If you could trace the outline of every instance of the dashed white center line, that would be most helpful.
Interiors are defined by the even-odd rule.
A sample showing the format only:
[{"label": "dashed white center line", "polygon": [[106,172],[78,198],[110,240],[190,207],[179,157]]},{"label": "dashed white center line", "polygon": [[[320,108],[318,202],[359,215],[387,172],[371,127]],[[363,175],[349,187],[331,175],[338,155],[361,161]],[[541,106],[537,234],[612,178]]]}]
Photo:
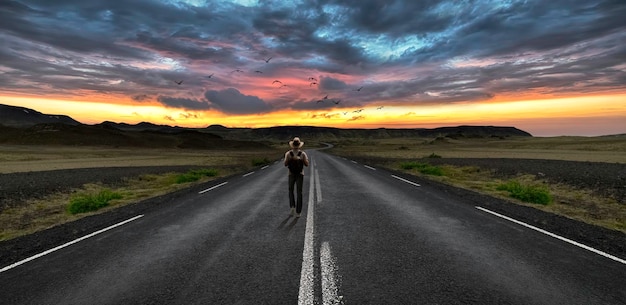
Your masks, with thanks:
[{"label": "dashed white center line", "polygon": [[352,163],[357,164],[358,164],[356,161],[352,160],[351,161]]},{"label": "dashed white center line", "polygon": [[405,179],[397,176],[395,175],[391,175],[392,177],[402,181],[418,187],[422,186],[419,184]]},{"label": "dashed white center line", "polygon": [[223,183],[216,185],[212,187],[199,192],[199,194],[202,194],[206,192],[210,191],[214,189],[222,186],[228,183],[229,182],[223,182]]},{"label": "dashed white center line", "polygon": [[253,172],[249,172],[249,173],[243,175],[243,177],[246,177],[255,173],[254,170]]},{"label": "dashed white center line", "polygon": [[371,170],[376,170],[376,168],[366,165],[363,166]]},{"label": "dashed white center line", "polygon": [[261,170],[263,170],[269,167],[269,165],[266,165],[262,167]]},{"label": "dashed white center line", "polygon": [[596,249],[566,238],[550,232],[531,225],[517,220],[501,214],[489,210],[481,207],[476,206],[476,208],[480,210],[515,223],[531,229],[542,233],[552,237],[566,242],[584,249],[595,253],[626,265],[626,260],[617,257]]}]

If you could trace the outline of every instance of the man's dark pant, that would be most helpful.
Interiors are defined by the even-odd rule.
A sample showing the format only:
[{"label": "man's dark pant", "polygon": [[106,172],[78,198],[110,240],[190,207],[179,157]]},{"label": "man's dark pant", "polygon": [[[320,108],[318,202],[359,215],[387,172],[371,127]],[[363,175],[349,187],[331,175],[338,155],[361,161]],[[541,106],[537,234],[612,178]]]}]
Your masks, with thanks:
[{"label": "man's dark pant", "polygon": [[[302,209],[302,205],[303,197],[302,192],[304,175],[300,174],[296,174],[290,173],[289,176],[289,202],[291,208],[296,207],[296,213],[301,213]],[[294,196],[294,184],[297,192],[297,202]]]}]

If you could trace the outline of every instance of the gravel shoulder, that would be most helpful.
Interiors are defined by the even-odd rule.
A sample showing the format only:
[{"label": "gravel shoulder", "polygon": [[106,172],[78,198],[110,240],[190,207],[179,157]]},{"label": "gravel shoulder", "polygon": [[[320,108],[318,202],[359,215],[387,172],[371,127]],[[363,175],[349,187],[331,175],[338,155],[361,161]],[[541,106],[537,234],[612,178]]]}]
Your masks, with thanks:
[{"label": "gravel shoulder", "polygon": [[136,177],[147,174],[161,174],[171,172],[186,172],[192,169],[200,168],[198,166],[145,166],[141,167],[109,167],[68,169],[44,171],[24,172],[4,174],[0,174],[0,212],[6,208],[18,206],[30,199],[39,199],[51,194],[61,192],[68,192],[74,189],[81,188],[84,184],[93,183],[101,183],[108,186],[114,186],[122,184],[126,179]]},{"label": "gravel shoulder", "polygon": [[610,163],[531,159],[483,158],[430,158],[424,160],[434,165],[447,164],[457,166],[477,166],[483,168],[491,169],[493,174],[499,177],[511,177],[520,174],[529,174],[536,175],[554,184],[564,184],[579,188],[585,188],[593,190],[596,194],[614,199],[624,205],[626,201],[626,163]]},{"label": "gravel shoulder", "polygon": [[[70,190],[81,186],[86,183],[100,182],[106,185],[114,185],[123,182],[127,178],[147,174],[155,174],[169,172],[184,172],[196,166],[159,166],[157,167],[115,167],[60,170],[22,173],[0,174],[0,207],[15,206],[30,198],[40,198],[51,193]],[[621,164],[547,160],[512,159],[432,159],[431,162],[436,164],[471,165],[496,169],[501,175],[511,175],[521,172],[535,174],[540,172],[551,181],[576,185],[593,186],[597,192],[609,194],[623,203],[626,190],[626,164]],[[619,231],[609,230],[538,210],[531,207],[522,206],[471,191],[454,187],[433,181],[420,180],[423,186],[436,188],[464,199],[469,204],[478,205],[606,252],[626,260],[626,234]],[[83,218],[79,220],[53,227],[43,231],[6,241],[0,242],[0,268],[10,264],[142,213],[205,187],[205,185],[197,185],[192,187],[118,208],[108,212]],[[230,179],[230,176],[209,182],[215,184]],[[415,179],[404,173],[389,170],[397,175]]]}]

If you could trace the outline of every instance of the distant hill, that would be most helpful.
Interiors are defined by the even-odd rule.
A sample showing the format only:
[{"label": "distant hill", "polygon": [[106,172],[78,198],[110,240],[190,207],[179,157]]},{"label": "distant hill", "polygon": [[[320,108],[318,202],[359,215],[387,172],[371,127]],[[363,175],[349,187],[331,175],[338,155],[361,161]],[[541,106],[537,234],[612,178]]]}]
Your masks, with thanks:
[{"label": "distant hill", "polygon": [[115,128],[120,130],[129,131],[156,131],[168,133],[174,133],[183,131],[189,129],[184,127],[174,126],[174,127],[167,125],[159,125],[147,122],[142,122],[135,124],[120,123],[116,123],[108,121],[105,121],[97,125]]},{"label": "distant hill", "polygon": [[238,147],[244,141],[287,141],[297,135],[307,140],[331,141],[355,138],[373,139],[406,137],[415,138],[480,138],[533,137],[530,133],[511,127],[489,126],[460,126],[432,128],[415,128],[395,129],[391,128],[363,129],[350,129],[327,127],[303,126],[282,126],[262,128],[230,128],[220,125],[210,125],[205,128],[188,128],[143,122],[136,124],[118,123],[107,121],[93,125],[85,125],[65,115],[47,115],[31,109],[0,104],[0,144],[104,145],[109,146],[198,148],[203,149],[220,146],[227,147]]},{"label": "distant hill", "polygon": [[280,126],[276,127],[231,130],[228,132],[220,131],[216,128],[209,128],[211,131],[224,137],[231,137],[229,133],[240,139],[275,140],[281,140],[290,139],[297,136],[309,139],[327,140],[353,138],[370,138],[374,139],[387,138],[399,138],[403,137],[426,138],[446,137],[451,138],[485,138],[496,137],[500,138],[511,137],[533,137],[530,133],[521,130],[514,127],[484,126],[464,126],[432,128],[432,129],[425,128],[387,129],[389,128],[367,129],[347,129],[327,127],[301,126]]},{"label": "distant hill", "polygon": [[39,145],[99,146],[118,147],[157,148],[198,149],[240,149],[244,150],[265,149],[269,147],[265,144],[258,142],[231,140],[206,132],[185,129],[177,132],[167,132],[148,130],[139,131],[135,130],[122,130],[106,124],[90,125],[70,125],[58,123],[51,123],[47,124],[39,124],[26,128],[9,127],[0,125],[0,144]]},{"label": "distant hill", "polygon": [[0,124],[11,127],[29,127],[37,124],[50,123],[60,123],[68,125],[80,125],[81,123],[65,115],[57,115],[45,114],[28,108],[6,105],[0,104]]}]

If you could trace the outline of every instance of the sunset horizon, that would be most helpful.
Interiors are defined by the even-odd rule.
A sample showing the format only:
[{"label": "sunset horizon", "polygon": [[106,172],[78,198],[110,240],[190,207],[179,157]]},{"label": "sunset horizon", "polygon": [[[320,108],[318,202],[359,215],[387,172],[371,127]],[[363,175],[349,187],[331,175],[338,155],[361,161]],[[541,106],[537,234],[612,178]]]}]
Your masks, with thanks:
[{"label": "sunset horizon", "polygon": [[346,2],[178,1],[146,1],[135,3],[111,1],[65,4],[34,0],[18,0],[0,4],[1,27],[0,36],[6,43],[0,46],[0,104],[25,107],[47,114],[67,115],[84,124],[96,124],[106,121],[133,124],[140,122],[194,128],[218,125],[229,127],[314,126],[344,128],[430,128],[465,125],[514,127],[540,137],[563,136],[600,136],[626,133],[626,48],[618,41],[626,41],[626,26],[620,14],[626,10],[626,5],[599,0],[589,3],[481,0],[474,3],[396,1],[389,4],[366,1],[358,5]]}]

